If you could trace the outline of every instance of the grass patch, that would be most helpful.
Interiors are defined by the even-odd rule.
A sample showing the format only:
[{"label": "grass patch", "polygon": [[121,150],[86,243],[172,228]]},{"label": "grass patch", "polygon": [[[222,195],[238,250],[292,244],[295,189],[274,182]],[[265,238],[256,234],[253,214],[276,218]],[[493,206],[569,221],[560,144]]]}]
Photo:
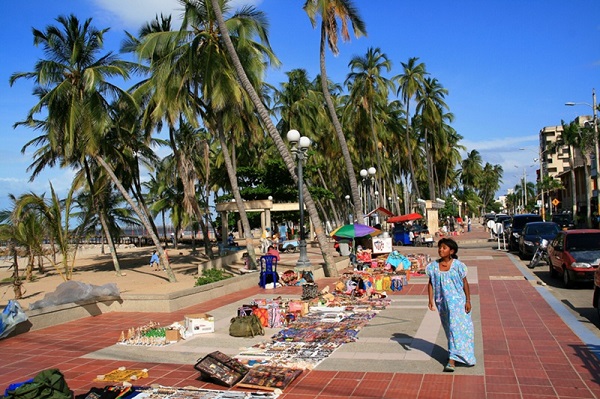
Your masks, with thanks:
[{"label": "grass patch", "polygon": [[212,269],[208,269],[204,271],[202,276],[198,277],[195,283],[195,286],[199,286],[208,284],[227,279],[232,276],[226,274],[223,270],[214,268]]}]

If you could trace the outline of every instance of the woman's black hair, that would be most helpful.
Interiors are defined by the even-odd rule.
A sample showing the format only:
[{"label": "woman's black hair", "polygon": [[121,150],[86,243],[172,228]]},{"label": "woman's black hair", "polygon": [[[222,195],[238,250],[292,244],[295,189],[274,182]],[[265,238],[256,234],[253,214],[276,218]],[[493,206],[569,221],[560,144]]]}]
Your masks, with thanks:
[{"label": "woman's black hair", "polygon": [[454,259],[458,259],[457,253],[458,251],[458,244],[453,239],[449,238],[443,238],[438,241],[438,249],[441,245],[445,245],[455,252],[450,256]]}]

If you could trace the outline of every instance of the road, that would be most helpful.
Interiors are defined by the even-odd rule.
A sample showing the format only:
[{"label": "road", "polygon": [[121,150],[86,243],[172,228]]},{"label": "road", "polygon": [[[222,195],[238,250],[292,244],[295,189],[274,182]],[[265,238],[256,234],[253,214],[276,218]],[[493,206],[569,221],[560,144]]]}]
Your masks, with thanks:
[{"label": "road", "polygon": [[[577,283],[570,289],[565,288],[560,277],[554,278],[550,277],[549,268],[545,262],[541,262],[535,269],[529,269],[534,276],[545,285],[548,291],[560,302],[567,307],[572,314],[585,326],[598,337],[600,338],[600,317],[597,310],[592,306],[593,290],[593,283]],[[516,261],[521,263],[522,266],[526,268],[530,260],[520,260],[516,253],[511,253]]]}]

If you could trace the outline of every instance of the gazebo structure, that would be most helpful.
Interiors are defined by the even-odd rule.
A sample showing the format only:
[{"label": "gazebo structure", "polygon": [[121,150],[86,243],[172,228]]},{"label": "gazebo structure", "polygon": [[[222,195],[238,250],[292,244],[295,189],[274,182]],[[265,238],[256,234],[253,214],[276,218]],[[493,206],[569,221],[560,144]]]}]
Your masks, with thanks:
[{"label": "gazebo structure", "polygon": [[[244,201],[244,204],[246,212],[260,212],[261,227],[261,231],[267,228],[274,232],[271,219],[271,213],[275,212],[292,211],[299,211],[299,202],[285,203],[275,203],[269,199],[264,200],[258,200]],[[238,207],[236,202],[223,202],[216,205],[216,211],[221,215],[221,220],[226,221],[230,212],[239,212]],[[226,243],[227,237],[229,233],[227,223],[222,223],[222,239],[224,246]],[[243,231],[241,224],[238,219],[238,231]],[[310,231],[314,231],[309,217]]]}]

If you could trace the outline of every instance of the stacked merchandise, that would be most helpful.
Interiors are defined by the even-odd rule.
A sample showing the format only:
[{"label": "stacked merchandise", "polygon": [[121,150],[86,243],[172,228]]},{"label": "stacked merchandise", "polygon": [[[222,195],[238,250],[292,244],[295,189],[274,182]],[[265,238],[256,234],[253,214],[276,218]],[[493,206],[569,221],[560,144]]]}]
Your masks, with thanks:
[{"label": "stacked merchandise", "polygon": [[429,255],[424,254],[406,254],[407,257],[411,262],[410,272],[415,275],[424,274],[426,266],[432,261]]},{"label": "stacked merchandise", "polygon": [[344,273],[340,279],[336,284],[335,288],[337,296],[349,296],[353,298],[362,298],[367,301],[375,300],[378,298],[385,298],[390,291],[400,291],[408,284],[409,274],[403,270],[399,270],[395,272],[388,272],[384,269],[379,268],[362,271],[357,271],[350,273]]},{"label": "stacked merchandise", "polygon": [[[177,339],[167,339],[168,331],[178,330],[183,327],[177,322],[168,327],[161,327],[159,323],[151,321],[145,325],[138,327],[133,327],[128,329],[127,332],[123,331],[121,333],[117,343],[122,345],[139,346],[164,346],[177,341]],[[181,337],[183,335],[178,332],[177,337]]]}]

